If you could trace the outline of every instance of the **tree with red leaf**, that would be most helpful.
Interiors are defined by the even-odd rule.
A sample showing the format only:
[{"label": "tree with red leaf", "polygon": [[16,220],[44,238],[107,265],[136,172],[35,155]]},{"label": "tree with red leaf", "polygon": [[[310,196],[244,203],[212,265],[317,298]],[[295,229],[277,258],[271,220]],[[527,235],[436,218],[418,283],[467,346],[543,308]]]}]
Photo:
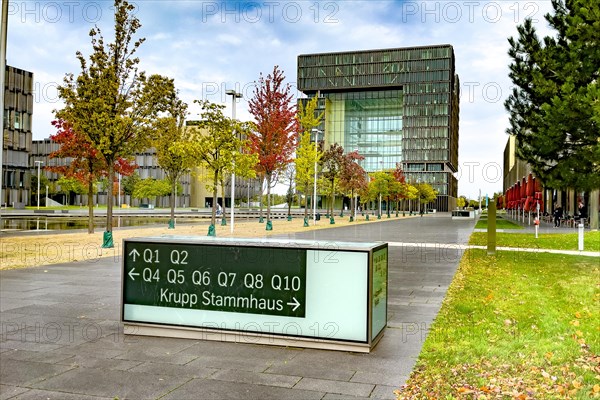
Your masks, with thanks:
[{"label": "tree with red leaf", "polygon": [[285,75],[276,65],[272,73],[265,77],[261,74],[254,92],[254,96],[249,102],[249,111],[256,119],[256,130],[248,135],[251,153],[258,155],[258,163],[255,168],[258,175],[265,178],[267,185],[267,231],[272,228],[270,217],[270,191],[273,184],[277,182],[277,176],[291,162],[296,147],[298,128],[296,117],[296,109],[291,92],[291,84],[284,84]]},{"label": "tree with red leaf", "polygon": [[[391,195],[396,203],[396,215],[398,215],[399,206],[399,202],[405,200],[408,196],[407,189],[408,189],[405,175],[404,174],[401,163],[396,163],[396,168],[392,172],[392,174],[396,183],[393,187]],[[404,210],[403,215],[404,217]]]},{"label": "tree with red leaf", "polygon": [[333,221],[336,188],[339,183],[340,176],[344,162],[344,150],[342,146],[337,143],[333,143],[323,154],[321,161],[323,172],[323,177],[329,188],[329,193],[331,197],[330,209],[331,221]]},{"label": "tree with red leaf", "polygon": [[[50,159],[57,158],[62,158],[70,161],[67,165],[49,166],[44,169],[61,174],[69,178],[74,178],[87,187],[88,205],[88,233],[94,233],[93,214],[93,202],[94,184],[100,177],[107,176],[108,170],[105,160],[94,147],[85,135],[78,134],[72,128],[70,124],[63,120],[56,120],[51,123],[57,130],[56,134],[50,136],[51,140],[60,145],[60,149],[48,155]],[[119,173],[126,176],[131,175],[138,166],[134,163],[122,158],[118,158],[115,162],[114,169]]]},{"label": "tree with red leaf", "polygon": [[357,152],[359,151],[353,151],[343,156],[343,161],[339,181],[340,188],[348,194],[350,195],[351,207],[350,205],[351,213],[351,221],[353,221],[355,217],[355,212],[356,204],[354,204],[355,198],[355,193],[368,186],[365,170],[357,163],[365,158]]}]

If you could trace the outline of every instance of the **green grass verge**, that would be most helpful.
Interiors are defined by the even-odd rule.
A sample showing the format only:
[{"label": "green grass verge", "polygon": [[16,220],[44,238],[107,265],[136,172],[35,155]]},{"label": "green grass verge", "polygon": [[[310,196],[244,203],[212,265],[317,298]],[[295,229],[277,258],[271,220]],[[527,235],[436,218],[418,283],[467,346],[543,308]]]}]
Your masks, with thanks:
[{"label": "green grass verge", "polygon": [[[539,234],[537,240],[533,233],[529,234],[517,233],[497,232],[496,237],[496,243],[498,247],[532,248],[566,250],[578,250],[578,233],[552,234]],[[586,231],[584,235],[584,251],[593,251],[600,252],[600,231]],[[487,246],[487,232],[475,232],[470,236],[469,244],[476,245]]]},{"label": "green grass verge", "polygon": [[[497,218],[496,219],[496,229],[523,229],[523,227],[522,226],[507,220],[506,220],[499,217]],[[487,226],[488,219],[483,217],[478,220],[478,221],[475,226],[475,229],[487,229],[488,225]]]},{"label": "green grass verge", "polygon": [[488,257],[484,250],[467,250],[464,255],[441,309],[425,342],[416,366],[407,383],[397,394],[399,399],[483,399],[500,398],[523,399],[569,398],[580,399],[600,398],[600,345],[598,305],[600,301],[600,274],[597,258],[539,253],[500,252],[497,256]]}]

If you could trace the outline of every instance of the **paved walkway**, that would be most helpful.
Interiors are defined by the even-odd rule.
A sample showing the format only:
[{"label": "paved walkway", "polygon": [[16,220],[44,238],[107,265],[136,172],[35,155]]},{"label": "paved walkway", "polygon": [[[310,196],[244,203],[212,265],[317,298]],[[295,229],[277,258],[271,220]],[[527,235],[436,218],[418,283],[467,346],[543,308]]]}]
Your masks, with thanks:
[{"label": "paved walkway", "polygon": [[389,275],[388,326],[380,343],[370,354],[253,345],[246,343],[208,342],[182,339],[124,336],[119,319],[121,264],[119,259],[100,259],[83,262],[0,272],[0,399],[95,399],[100,398],[157,399],[339,399],[394,398],[393,391],[403,384],[412,369],[428,330],[441,305],[475,221],[452,221],[448,214],[436,214],[418,218],[384,221],[380,223],[328,230],[320,230],[287,236],[325,241],[381,241],[396,242],[389,249]]}]

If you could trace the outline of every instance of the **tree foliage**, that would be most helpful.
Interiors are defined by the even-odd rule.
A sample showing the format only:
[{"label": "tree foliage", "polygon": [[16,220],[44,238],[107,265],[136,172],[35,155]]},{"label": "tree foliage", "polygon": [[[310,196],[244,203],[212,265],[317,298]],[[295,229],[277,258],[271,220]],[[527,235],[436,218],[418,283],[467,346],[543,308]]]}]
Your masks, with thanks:
[{"label": "tree foliage", "polygon": [[[73,129],[72,125],[64,120],[60,119],[52,122],[52,124],[57,130],[56,134],[51,135],[50,139],[61,146],[57,151],[50,153],[49,158],[66,159],[67,163],[63,165],[51,166],[46,167],[47,170],[61,174],[68,178],[73,178],[77,180],[87,187],[88,211],[88,233],[94,233],[93,208],[93,195],[95,192],[95,184],[100,178],[108,176],[108,168],[105,160],[97,149],[93,145],[87,136]],[[116,172],[126,176],[133,174],[137,166],[134,162],[122,157],[119,157],[114,160],[114,169]]]},{"label": "tree foliage", "polygon": [[176,189],[179,179],[195,165],[195,160],[191,151],[191,145],[192,137],[191,130],[186,129],[185,122],[188,107],[186,103],[179,99],[176,91],[172,91],[164,116],[155,120],[153,126],[154,133],[153,144],[156,150],[156,156],[158,165],[162,168],[168,181],[171,186],[169,202],[170,204],[170,220],[174,225],[175,217],[175,203]]},{"label": "tree foliage", "polygon": [[168,180],[157,180],[153,178],[147,178],[139,181],[134,188],[132,196],[141,200],[144,199],[154,200],[156,197],[169,195],[172,190],[172,186]]},{"label": "tree foliage", "polygon": [[518,156],[530,165],[535,173],[547,186],[560,189],[570,187],[586,190],[600,188],[600,114],[598,81],[600,76],[600,3],[581,0],[552,0],[554,13],[544,16],[555,35],[539,38],[530,18],[517,28],[518,38],[509,38],[511,63],[509,75],[515,87],[504,105],[510,115],[510,126],[507,132],[516,136]]},{"label": "tree foliage", "polygon": [[[376,200],[380,200],[383,198],[387,198],[391,195],[395,181],[393,175],[388,171],[378,171],[370,174],[370,181],[368,187],[368,196],[371,201]],[[381,208],[378,209],[379,215],[381,215]],[[389,205],[388,208],[389,211]]]},{"label": "tree foliage", "polygon": [[254,91],[254,96],[249,102],[249,111],[254,116],[256,124],[255,130],[249,133],[248,137],[250,142],[250,152],[258,156],[256,167],[257,174],[266,180],[267,188],[267,221],[270,221],[270,191],[273,183],[277,182],[277,175],[291,162],[296,147],[298,130],[296,116],[296,108],[292,101],[293,97],[290,84],[284,84],[285,76],[279,68],[275,66],[272,73],[265,77],[261,74]]},{"label": "tree foliage", "polygon": [[210,176],[210,183],[209,188],[213,194],[213,202],[211,223],[214,227],[216,221],[217,201],[217,192],[219,183],[224,177],[226,173],[233,171],[235,161],[235,171],[243,175],[243,170],[253,169],[257,157],[242,151],[248,147],[248,141],[243,141],[238,138],[248,135],[253,127],[252,124],[234,121],[223,114],[224,105],[215,104],[208,101],[196,101],[201,107],[201,122],[193,128],[193,139],[191,143],[180,143],[173,145],[174,151],[181,154],[190,154],[199,164],[207,169]]},{"label": "tree foliage", "polygon": [[437,191],[433,189],[431,185],[427,183],[417,183],[415,186],[418,192],[418,199],[421,204],[425,204],[429,203],[433,201],[437,198]]},{"label": "tree foliage", "polygon": [[[91,145],[106,162],[109,183],[115,181],[114,162],[120,158],[126,158],[149,145],[148,129],[159,111],[163,110],[169,94],[173,91],[172,80],[156,75],[148,76],[138,69],[139,60],[135,54],[145,39],[135,39],[135,35],[141,25],[134,13],[135,7],[124,0],[114,0],[114,41],[106,44],[100,28],[94,27],[90,32],[92,51],[88,59],[78,50],[76,54],[81,70],[77,77],[72,73],[66,75],[63,85],[58,88],[59,95],[66,105],[56,113],[57,118],[67,121],[75,131],[84,135]],[[113,188],[110,184],[107,199],[107,230],[109,238],[105,242],[104,247],[112,247],[112,228]]]},{"label": "tree foliage", "polygon": [[331,197],[330,209],[330,213],[333,214],[336,193],[339,182],[339,178],[344,164],[344,148],[337,143],[334,143],[324,152],[321,161],[324,181],[328,182],[328,187],[326,190]]},{"label": "tree foliage", "polygon": [[[55,183],[60,187],[60,191],[66,195],[68,199],[71,192],[81,195],[87,193],[87,188],[82,183],[82,182],[75,178],[71,177],[61,176]],[[67,205],[69,205],[68,200],[67,199]]]},{"label": "tree foliage", "polygon": [[350,207],[351,211],[351,216],[354,216],[356,205],[354,204],[355,198],[355,194],[366,187],[367,187],[367,179],[365,170],[360,166],[359,162],[365,158],[356,151],[354,151],[344,155],[342,167],[340,175],[340,188],[345,194],[349,195],[351,203]]},{"label": "tree foliage", "polygon": [[[296,150],[295,167],[296,173],[295,180],[297,185],[306,197],[313,192],[315,171],[315,163],[317,163],[317,176],[320,171],[320,163],[323,153],[318,145],[318,138],[315,134],[315,140],[310,140],[314,129],[319,126],[323,117],[323,113],[316,114],[315,110],[317,106],[318,96],[315,96],[307,102],[300,101],[297,117],[296,117],[301,130],[300,139]],[[304,216],[306,219],[309,206],[307,202],[304,212]],[[313,202],[317,199],[312,199]]]}]

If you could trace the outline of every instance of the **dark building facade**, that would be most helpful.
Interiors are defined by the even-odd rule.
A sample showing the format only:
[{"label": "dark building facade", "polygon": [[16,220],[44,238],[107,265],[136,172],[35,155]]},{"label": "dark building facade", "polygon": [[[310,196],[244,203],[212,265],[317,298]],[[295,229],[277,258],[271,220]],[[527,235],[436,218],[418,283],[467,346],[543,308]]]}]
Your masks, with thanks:
[{"label": "dark building facade", "polygon": [[[48,166],[53,167],[70,165],[72,158],[50,158],[50,154],[59,150],[60,145],[48,138],[41,140],[33,140],[32,144],[31,159],[31,165],[36,166],[35,161],[41,161],[42,168]],[[137,166],[135,173],[139,175],[141,179],[153,178],[158,180],[162,180],[166,178],[164,171],[158,165],[156,157],[156,150],[153,148],[148,148],[142,152],[136,153],[133,160]],[[48,180],[53,186],[50,196],[53,200],[65,205],[70,205],[87,204],[87,194],[77,195],[71,192],[71,198],[67,198],[66,194],[60,192],[60,186],[56,183],[62,175],[58,173],[42,169],[41,173],[45,175]],[[191,176],[189,172],[182,175],[178,183],[181,187],[181,191],[176,198],[176,207],[190,207],[190,186]],[[132,197],[124,193],[115,201],[115,205],[126,204],[130,206],[137,206],[141,203],[147,202]],[[98,184],[98,191],[95,195],[93,200],[95,204],[106,204],[107,194],[106,188],[103,188],[101,184]],[[169,196],[160,196],[153,200],[151,204],[160,207],[169,207]]]},{"label": "dark building facade", "polygon": [[0,199],[0,204],[9,206],[18,205],[24,205],[29,203],[30,189],[30,174],[29,153],[31,149],[32,141],[33,88],[33,73],[7,65],[5,72],[5,86],[3,91],[4,99],[4,109],[2,131],[4,140],[3,144],[2,171],[3,175]]},{"label": "dark building facade", "polygon": [[444,212],[455,208],[457,193],[457,181],[454,175],[458,167],[459,78],[455,73],[455,61],[453,48],[449,45],[432,46],[334,53],[299,55],[298,60],[298,89],[310,98],[319,95],[319,109],[325,113],[320,130],[324,131],[325,145],[339,143],[348,152],[357,150],[365,159],[360,163],[367,172],[393,169],[400,162],[408,180],[414,183],[427,182],[438,191],[438,198],[431,207]]}]

